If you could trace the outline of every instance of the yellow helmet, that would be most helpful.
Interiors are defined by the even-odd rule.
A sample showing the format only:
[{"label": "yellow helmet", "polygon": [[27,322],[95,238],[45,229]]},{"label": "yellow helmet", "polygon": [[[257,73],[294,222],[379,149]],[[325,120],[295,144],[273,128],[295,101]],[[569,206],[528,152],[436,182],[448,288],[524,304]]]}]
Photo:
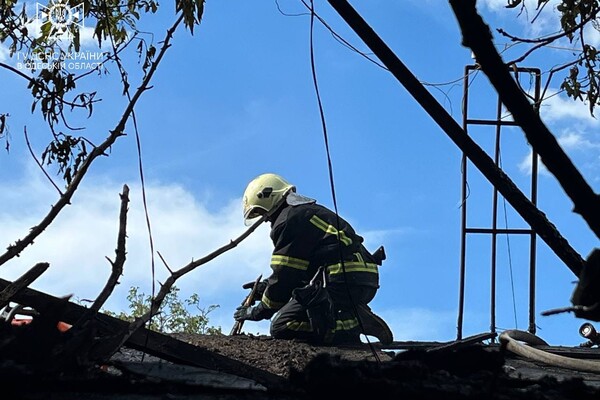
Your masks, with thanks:
[{"label": "yellow helmet", "polygon": [[252,220],[265,214],[273,210],[275,206],[280,205],[283,198],[291,191],[295,191],[296,187],[288,182],[279,175],[271,173],[265,173],[253,179],[248,185],[243,196],[243,209],[244,221],[246,225],[250,225]]}]

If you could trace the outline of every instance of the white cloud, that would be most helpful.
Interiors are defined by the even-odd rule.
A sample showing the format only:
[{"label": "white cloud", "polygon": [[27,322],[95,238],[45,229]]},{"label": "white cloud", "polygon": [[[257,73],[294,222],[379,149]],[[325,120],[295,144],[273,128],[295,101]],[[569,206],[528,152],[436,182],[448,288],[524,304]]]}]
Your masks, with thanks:
[{"label": "white cloud", "polygon": [[[600,146],[600,137],[596,131],[599,121],[590,115],[588,106],[580,101],[575,101],[561,94],[557,94],[557,90],[551,90],[541,106],[541,117],[548,127],[555,135],[561,147],[576,164],[582,165],[586,168],[597,168],[600,164],[598,162]],[[518,165],[519,170],[527,175],[531,174],[532,162],[532,153],[530,150]],[[543,175],[549,175],[548,171],[540,161],[539,166],[539,173]]]},{"label": "white cloud", "polygon": [[[532,151],[530,151],[523,159],[518,165],[519,171],[524,174],[530,176],[532,173],[533,164],[532,166],[533,159],[532,161]],[[545,176],[552,176],[543,163],[542,164],[541,159],[538,155],[537,159],[538,161],[538,174]]]},{"label": "white cloud", "polygon": [[588,24],[584,29],[585,38],[585,42],[590,45],[597,47],[600,43],[600,32],[592,25]]},{"label": "white cloud", "polygon": [[82,47],[85,48],[91,47],[98,48],[97,42],[98,43],[97,39],[94,35],[94,28],[89,26],[85,26],[85,27],[80,28],[80,42]]},{"label": "white cloud", "polygon": [[386,242],[395,238],[395,237],[402,236],[409,234],[413,234],[417,233],[417,230],[413,228],[397,228],[395,229],[379,230],[375,230],[367,231],[360,233],[365,240],[365,246],[371,251],[375,251],[378,247]]},{"label": "white cloud", "polygon": [[[560,134],[557,139],[560,146],[567,154],[571,156],[577,153],[586,153],[587,156],[596,159],[598,158],[598,151],[600,148],[600,142],[593,142],[586,137],[585,131],[579,132],[575,132],[568,129]],[[518,165],[519,170],[525,174],[530,175],[532,171],[532,152],[530,151]],[[550,175],[549,171],[545,167],[538,156],[539,168],[539,173],[545,175]]]},{"label": "white cloud", "polygon": [[541,115],[544,121],[550,122],[554,122],[570,118],[575,119],[579,122],[591,125],[596,125],[600,122],[590,114],[588,105],[578,100],[574,100],[561,94],[556,95],[556,91],[549,93],[543,103],[541,110]]},{"label": "white cloud", "polygon": [[[17,277],[38,262],[45,261],[50,263],[50,268],[33,284],[33,288],[57,295],[73,294],[77,298],[95,299],[110,273],[110,266],[105,257],[113,259],[118,228],[119,194],[122,190],[122,185],[112,181],[91,183],[87,181],[76,194],[72,202],[40,237],[18,257],[0,267],[0,277],[11,280]],[[151,184],[146,188],[155,249],[164,256],[171,269],[179,269],[194,259],[198,259],[227,244],[246,230],[242,222],[239,199],[227,199],[218,210],[208,210],[202,201],[180,186],[173,184]],[[272,246],[268,234],[268,226],[264,225],[235,248],[205,264],[179,279],[176,284],[181,290],[180,294],[186,298],[192,293],[199,293],[203,305],[226,304],[223,311],[228,316],[223,318],[231,321],[230,303],[240,303],[244,294],[240,284],[255,279],[258,274],[267,270]],[[9,186],[5,184],[0,188],[0,202],[3,206],[0,215],[0,242],[4,247],[27,234],[28,230],[39,222],[57,196],[45,181],[30,175],[20,183]],[[125,309],[127,292],[130,286],[140,286],[140,290],[149,295],[151,286],[151,262],[147,229],[141,200],[140,187],[134,183],[131,187],[127,229],[127,258],[120,284],[107,304],[107,309]],[[156,256],[156,281],[164,281],[169,273]]]},{"label": "white cloud", "polygon": [[3,45],[5,44],[0,44],[0,62],[6,62],[9,58],[9,50]]},{"label": "white cloud", "polygon": [[563,149],[568,150],[575,150],[582,151],[600,148],[600,143],[594,143],[587,139],[583,134],[569,131],[567,131],[561,135],[558,139],[559,143]]},{"label": "white cloud", "polygon": [[522,37],[539,37],[554,34],[560,29],[560,15],[556,9],[559,1],[551,0],[540,9],[538,7],[538,0],[524,0],[513,8],[506,8],[510,0],[479,0],[477,3],[478,8],[482,14],[489,12],[499,19],[503,25],[507,25],[506,29],[510,34]]}]

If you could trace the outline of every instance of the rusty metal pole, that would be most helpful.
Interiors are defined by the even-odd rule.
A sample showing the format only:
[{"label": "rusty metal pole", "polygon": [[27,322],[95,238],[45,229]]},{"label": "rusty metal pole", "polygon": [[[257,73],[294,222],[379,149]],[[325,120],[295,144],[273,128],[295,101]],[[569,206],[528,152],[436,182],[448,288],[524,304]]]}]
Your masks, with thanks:
[{"label": "rusty metal pole", "polygon": [[[490,332],[496,333],[496,325],[497,275],[497,251],[498,229],[498,190],[494,187],[493,191],[492,208],[491,251],[491,269],[490,273],[491,277],[490,302]],[[502,104],[500,99],[498,97],[496,114],[495,135],[494,160],[495,165],[500,169],[501,127],[501,116]]]},{"label": "rusty metal pole", "polygon": [[[463,151],[461,162],[462,181],[461,182],[461,231],[460,254],[459,279],[459,299],[457,325],[457,340],[462,340],[462,333],[464,317],[465,287],[466,281],[466,253],[467,237],[466,233],[467,217],[467,207],[468,187],[467,183],[468,163],[468,159]],[[468,110],[468,97],[466,89],[468,86],[468,67],[466,67],[464,77],[463,110]],[[467,126],[467,113],[463,111],[463,128],[466,134]]]},{"label": "rusty metal pole", "polygon": [[[537,250],[537,237],[534,231],[530,236],[530,260],[529,283],[529,321],[528,332],[535,334],[537,330],[536,325],[535,313],[536,307],[536,272]],[[532,150],[531,160],[532,164],[531,189],[530,197],[533,204],[537,206],[538,184],[538,156],[536,152]],[[540,99],[541,95],[541,72],[539,69],[531,70],[535,75],[535,104],[536,110],[539,114]]]}]

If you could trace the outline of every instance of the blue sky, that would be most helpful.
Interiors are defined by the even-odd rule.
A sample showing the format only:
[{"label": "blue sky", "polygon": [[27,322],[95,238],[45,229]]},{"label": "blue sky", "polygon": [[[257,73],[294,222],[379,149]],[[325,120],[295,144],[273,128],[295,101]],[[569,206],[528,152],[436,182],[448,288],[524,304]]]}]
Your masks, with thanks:
[{"label": "blue sky", "polygon": [[[300,0],[279,0],[281,13],[275,1],[207,1],[203,20],[193,36],[178,30],[152,85],[136,108],[142,143],[144,170],[154,246],[175,269],[216,249],[244,232],[240,198],[248,181],[265,171],[279,173],[297,186],[299,192],[333,207],[324,142],[311,73],[309,38],[310,19]],[[368,249],[385,245],[388,257],[381,269],[381,287],[371,306],[391,325],[396,340],[446,341],[456,339],[459,277],[461,152],[391,74],[340,44],[322,25],[316,22],[314,46],[316,69],[327,125],[339,212],[364,236]],[[35,244],[0,269],[1,278],[14,279],[38,261],[48,261],[52,266],[32,287],[57,295],[73,294],[78,299],[95,298],[111,271],[105,256],[113,258],[117,232],[119,196],[123,183],[131,187],[128,233],[128,257],[120,284],[106,306],[112,310],[125,309],[129,286],[151,293],[150,252],[142,205],[135,139],[131,125],[127,136],[118,140],[109,157],[97,160],[72,202]],[[465,65],[474,63],[469,50],[462,46],[458,25],[448,3],[434,0],[378,1],[353,1],[354,7],[422,82],[438,85],[427,87],[457,121],[461,121],[462,77]],[[39,112],[31,113],[26,81],[0,68],[0,112],[9,114],[11,153],[0,153],[0,242],[5,246],[22,237],[46,214],[58,195],[29,156],[22,133],[25,125],[38,155],[49,137]],[[203,306],[218,304],[209,321],[229,333],[233,311],[246,294],[241,285],[269,272],[270,241],[266,224],[238,247],[178,280],[183,298],[198,292]],[[558,94],[545,100],[542,117],[595,191],[599,187],[600,145],[597,121],[589,116],[586,107]],[[554,345],[577,345],[583,341],[577,330],[584,321],[569,315],[541,317],[540,311],[569,305],[575,277],[542,241],[538,238],[537,322],[539,336]],[[527,242],[523,237],[498,238],[498,292],[497,329],[527,328],[528,265]],[[469,239],[463,336],[489,331],[490,240],[488,236]],[[572,204],[553,177],[542,169],[539,176],[539,207],[584,258],[599,243],[582,219],[571,212]],[[100,142],[121,115],[126,102],[120,93],[117,71],[112,66],[110,74],[87,81],[103,100],[96,105],[93,118],[74,117],[93,141]],[[505,0],[478,1],[478,6],[487,23],[522,36],[542,29],[550,33],[557,24],[551,7],[532,25],[534,2],[528,2],[530,12],[517,18],[517,10],[504,9]],[[504,136],[502,151],[503,168],[527,194],[530,171],[527,161],[530,151],[521,132],[513,129]],[[491,224],[491,187],[473,167],[469,169],[469,224],[484,228]],[[370,52],[326,1],[316,1],[316,12],[341,36],[363,52]],[[473,80],[471,96],[472,112],[493,116],[496,98],[487,88],[487,78],[479,73]],[[563,43],[520,64],[545,70],[568,59],[570,43]],[[155,32],[155,44],[173,19],[173,7],[165,2],[158,15],[141,24],[142,30]],[[522,228],[527,226],[508,204],[506,216],[500,199],[499,227]],[[268,321],[244,324],[245,332],[268,333]],[[164,281],[167,271],[156,258],[156,280]],[[519,46],[502,52],[505,61],[524,51]],[[474,137],[486,150],[491,151],[489,134]],[[0,62],[12,64],[4,47],[0,47]],[[509,41],[493,33],[500,51]],[[560,81],[555,79],[549,90],[557,92]],[[96,51],[91,40],[85,49]]]}]

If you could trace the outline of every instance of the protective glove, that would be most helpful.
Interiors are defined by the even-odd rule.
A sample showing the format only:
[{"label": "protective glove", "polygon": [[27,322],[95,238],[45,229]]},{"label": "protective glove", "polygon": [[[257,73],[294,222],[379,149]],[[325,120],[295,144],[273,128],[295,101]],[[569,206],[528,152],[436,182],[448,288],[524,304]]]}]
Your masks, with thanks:
[{"label": "protective glove", "polygon": [[250,306],[239,306],[234,313],[234,319],[237,321],[252,320],[256,320],[256,319],[253,315],[253,313],[254,307]]},{"label": "protective glove", "polygon": [[[259,282],[258,282],[256,290],[253,297],[252,301],[258,301],[262,299],[263,294],[266,289],[267,285],[267,279],[266,279]],[[253,281],[254,282],[249,282],[242,285],[243,289],[252,289],[252,286],[253,288],[255,282]]]}]

